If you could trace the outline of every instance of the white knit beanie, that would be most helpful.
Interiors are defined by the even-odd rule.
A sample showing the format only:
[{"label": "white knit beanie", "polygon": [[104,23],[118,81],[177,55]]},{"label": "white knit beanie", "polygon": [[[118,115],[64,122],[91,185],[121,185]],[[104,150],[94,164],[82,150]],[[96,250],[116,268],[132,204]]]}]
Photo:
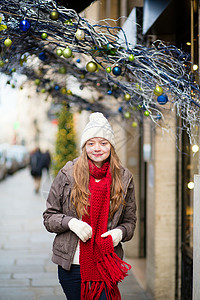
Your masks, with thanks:
[{"label": "white knit beanie", "polygon": [[112,146],[115,147],[114,137],[114,133],[108,121],[104,116],[102,113],[96,112],[98,113],[92,113],[90,116],[90,117],[89,121],[84,130],[81,139],[81,144],[80,142],[81,149],[88,140],[92,138],[98,137],[103,138],[109,141]]}]

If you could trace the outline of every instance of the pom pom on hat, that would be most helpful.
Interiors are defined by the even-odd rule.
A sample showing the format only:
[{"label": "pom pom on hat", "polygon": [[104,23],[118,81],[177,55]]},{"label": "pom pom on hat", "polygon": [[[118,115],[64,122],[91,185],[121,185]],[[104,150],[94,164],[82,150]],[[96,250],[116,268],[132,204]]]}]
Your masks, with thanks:
[{"label": "pom pom on hat", "polygon": [[114,148],[115,146],[114,137],[114,133],[111,126],[108,121],[104,116],[102,113],[96,112],[97,113],[92,113],[90,116],[89,121],[84,130],[82,135],[81,142],[81,149],[87,141],[92,138],[99,137],[103,138],[109,141]]}]

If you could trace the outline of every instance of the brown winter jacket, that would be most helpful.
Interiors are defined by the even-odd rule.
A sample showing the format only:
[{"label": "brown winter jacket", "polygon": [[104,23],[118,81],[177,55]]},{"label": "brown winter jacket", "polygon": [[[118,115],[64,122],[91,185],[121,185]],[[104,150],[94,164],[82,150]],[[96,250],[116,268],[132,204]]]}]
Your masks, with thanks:
[{"label": "brown winter jacket", "polygon": [[[70,230],[67,223],[73,218],[78,218],[74,206],[71,205],[70,198],[70,193],[74,183],[73,172],[73,166],[77,159],[73,161],[69,161],[59,172],[52,184],[47,201],[47,208],[43,214],[45,227],[49,231],[57,234],[53,243],[53,252],[52,261],[57,264],[62,266],[64,269],[69,270],[72,263],[73,259],[79,239],[77,235]],[[127,168],[122,168],[122,178],[125,195],[125,205],[121,205],[115,214],[112,220],[110,229],[118,228],[122,230],[122,242],[130,240],[133,236],[136,224],[136,210],[134,186],[132,175]],[[123,257],[123,250],[120,242],[117,247],[114,248],[116,254],[122,259]]]}]

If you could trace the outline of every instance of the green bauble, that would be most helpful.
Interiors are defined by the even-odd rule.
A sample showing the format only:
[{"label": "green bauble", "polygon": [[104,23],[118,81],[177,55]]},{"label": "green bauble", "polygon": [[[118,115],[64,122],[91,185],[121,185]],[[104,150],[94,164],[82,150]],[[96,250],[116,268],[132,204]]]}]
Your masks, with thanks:
[{"label": "green bauble", "polygon": [[144,116],[148,117],[150,114],[148,110],[147,109],[144,113]]},{"label": "green bauble", "polygon": [[68,88],[67,93],[68,95],[72,95],[72,91],[69,89]]},{"label": "green bauble", "polygon": [[46,91],[45,87],[44,89],[43,87],[40,92],[43,93],[47,92]]},{"label": "green bauble", "polygon": [[98,67],[96,63],[92,61],[91,61],[87,63],[86,68],[88,72],[95,72],[96,71]]},{"label": "green bauble", "polygon": [[0,67],[3,67],[5,63],[1,60],[0,61]]},{"label": "green bauble", "polygon": [[7,47],[10,47],[12,44],[12,40],[8,38],[4,41],[4,45]]},{"label": "green bauble", "polygon": [[133,54],[131,54],[128,59],[130,60],[128,61],[132,61],[131,62],[135,60],[133,59],[135,59]]},{"label": "green bauble", "polygon": [[62,87],[61,90],[62,95],[63,94],[67,94],[67,91],[65,87]]},{"label": "green bauble", "polygon": [[39,80],[41,79],[35,79],[34,84],[35,82],[35,85],[39,86],[41,81]]},{"label": "green bauble", "polygon": [[107,67],[106,70],[107,73],[111,73],[111,67]]},{"label": "green bauble", "polygon": [[135,122],[132,122],[132,127],[135,128],[138,126],[137,122],[133,121]]},{"label": "green bauble", "polygon": [[159,96],[163,94],[163,90],[162,87],[161,87],[158,85],[157,84],[154,90],[154,94],[157,96]]},{"label": "green bauble", "polygon": [[55,21],[58,20],[59,16],[59,13],[55,10],[53,10],[50,14],[50,18]]},{"label": "green bauble", "polygon": [[48,36],[46,32],[43,32],[41,35],[41,37],[43,40],[47,39]]},{"label": "green bauble", "polygon": [[124,96],[124,98],[127,102],[128,101],[131,99],[131,95],[128,93],[127,92]]},{"label": "green bauble", "polygon": [[124,117],[127,119],[129,119],[131,116],[130,112],[128,111],[124,113]]},{"label": "green bauble", "polygon": [[61,56],[63,51],[61,51],[63,50],[59,48],[57,49],[56,50],[56,54],[59,56]]},{"label": "green bauble", "polygon": [[62,55],[66,58],[70,58],[72,55],[72,50],[68,47],[66,48],[62,51]]},{"label": "green bauble", "polygon": [[66,74],[67,71],[65,66],[61,66],[58,71],[60,74]]}]

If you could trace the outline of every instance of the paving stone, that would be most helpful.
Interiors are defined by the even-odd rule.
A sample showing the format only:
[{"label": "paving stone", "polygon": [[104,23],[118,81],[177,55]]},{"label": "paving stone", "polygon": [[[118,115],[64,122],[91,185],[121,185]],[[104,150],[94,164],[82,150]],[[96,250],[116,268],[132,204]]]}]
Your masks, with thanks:
[{"label": "paving stone", "polygon": [[[48,280],[50,279],[51,280],[56,278],[56,274],[54,273],[43,273],[45,272],[40,273],[36,273],[30,272],[32,273],[16,273],[11,276],[15,279],[25,279],[44,280],[42,279]],[[58,280],[57,283],[58,285]]]},{"label": "paving stone", "polygon": [[17,287],[21,286],[21,287],[25,286],[29,286],[30,284],[30,283],[28,279],[2,279],[1,277],[0,282],[0,287],[8,287],[12,288],[13,287]]},{"label": "paving stone", "polygon": [[29,273],[30,271],[35,273],[36,272],[42,272],[43,270],[43,266],[41,265],[5,265],[2,270],[0,267],[0,273]]}]

